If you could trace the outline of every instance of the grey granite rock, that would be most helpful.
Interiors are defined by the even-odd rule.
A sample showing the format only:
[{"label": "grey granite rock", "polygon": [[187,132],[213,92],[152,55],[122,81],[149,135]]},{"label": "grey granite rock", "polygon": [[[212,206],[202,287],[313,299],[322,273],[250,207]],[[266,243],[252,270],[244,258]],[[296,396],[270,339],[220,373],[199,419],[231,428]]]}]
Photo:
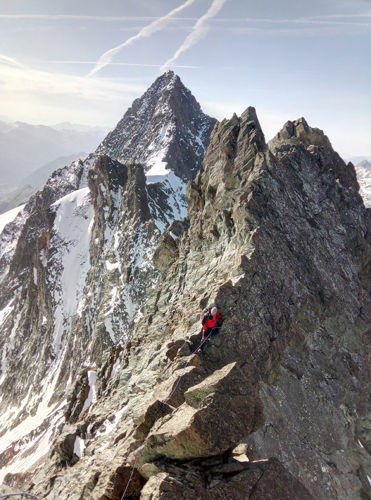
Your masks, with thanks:
[{"label": "grey granite rock", "polygon": [[[59,442],[55,442],[50,453],[34,471],[30,489],[42,498],[77,498],[106,499],[120,498],[127,486],[132,488],[131,498],[154,499],[187,498],[321,499],[366,499],[370,494],[368,480],[370,473],[368,404],[369,384],[369,323],[370,217],[360,197],[353,167],[344,163],[321,131],[312,128],[302,119],[287,123],[277,137],[266,145],[254,108],[248,108],[241,116],[222,121],[213,131],[202,169],[187,187],[189,221],[164,233],[154,254],[161,275],[143,294],[144,299],[140,314],[130,325],[130,337],[118,354],[114,347],[97,356],[97,399],[73,429],[85,444],[83,456],[73,465],[62,466],[58,457]],[[142,211],[141,171],[132,166],[127,169],[127,188],[137,208],[130,213],[129,198],[122,196],[118,218],[127,212],[147,223],[148,212]],[[223,328],[198,352],[201,309],[215,302],[225,318]],[[236,459],[236,446],[244,444],[243,462]],[[98,216],[95,220],[98,242],[102,233]],[[100,220],[110,220],[109,203]],[[62,430],[62,436],[71,434],[68,424]],[[131,470],[136,478],[128,486]]]}]

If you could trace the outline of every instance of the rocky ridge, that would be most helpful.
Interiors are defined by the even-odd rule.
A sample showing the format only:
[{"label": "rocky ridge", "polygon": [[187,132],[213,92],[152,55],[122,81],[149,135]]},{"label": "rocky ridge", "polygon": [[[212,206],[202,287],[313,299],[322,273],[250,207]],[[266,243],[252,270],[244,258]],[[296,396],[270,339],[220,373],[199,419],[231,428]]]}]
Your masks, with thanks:
[{"label": "rocky ridge", "polygon": [[[164,163],[167,172],[157,183],[145,176],[146,164],[129,162],[125,165],[116,160],[120,151],[110,150],[113,158],[100,151],[55,172],[43,188],[34,195],[15,219],[2,230],[0,245],[1,280],[0,285],[1,356],[0,375],[0,431],[1,441],[0,458],[1,478],[9,470],[25,470],[47,451],[63,420],[67,404],[66,393],[75,390],[71,383],[78,379],[82,393],[78,404],[69,410],[76,420],[95,399],[96,370],[106,349],[126,341],[146,294],[146,290],[156,285],[159,273],[153,266],[151,257],[161,235],[161,231],[184,211],[185,181],[176,175],[171,159]],[[190,118],[190,129],[199,120],[202,128],[207,121],[210,127],[216,121],[206,116],[195,104],[192,115],[186,107],[183,127]],[[160,78],[163,86],[153,94],[154,101],[172,93],[172,73]],[[202,156],[208,140],[205,133],[193,156]],[[188,143],[184,153],[183,169],[186,173],[189,149]],[[177,165],[181,162],[181,147],[178,152]],[[164,114],[162,126],[171,118]],[[177,76],[177,91],[183,86]]]},{"label": "rocky ridge", "polygon": [[[248,108],[241,116],[222,121],[213,132],[202,169],[187,187],[189,221],[175,224],[165,231],[154,254],[154,262],[163,273],[155,289],[149,290],[139,321],[134,325],[129,342],[106,353],[97,372],[96,399],[84,414],[74,411],[82,385],[79,380],[72,393],[61,434],[50,453],[30,476],[7,475],[6,484],[27,486],[41,498],[98,499],[120,499],[128,483],[133,463],[136,467],[125,498],[265,499],[269,498],[364,499],[370,495],[370,441],[367,399],[369,353],[367,331],[369,319],[370,217],[362,202],[353,166],[346,166],[320,130],[311,128],[303,118],[286,124],[270,144],[266,144],[254,108]],[[206,345],[201,355],[193,353],[200,340],[199,311],[212,301],[218,304],[226,318],[222,331]],[[178,390],[163,404],[177,384]]]}]

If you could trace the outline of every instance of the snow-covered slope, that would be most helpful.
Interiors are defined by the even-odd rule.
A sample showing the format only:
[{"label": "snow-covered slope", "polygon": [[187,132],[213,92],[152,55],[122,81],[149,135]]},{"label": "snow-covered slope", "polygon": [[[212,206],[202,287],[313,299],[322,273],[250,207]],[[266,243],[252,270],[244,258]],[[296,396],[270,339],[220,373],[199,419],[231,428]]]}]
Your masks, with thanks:
[{"label": "snow-covered slope", "polygon": [[363,198],[364,202],[367,207],[371,207],[371,162],[365,160],[356,165],[355,170],[356,168],[357,177],[360,187],[360,193]]},{"label": "snow-covered slope", "polygon": [[0,233],[1,233],[6,225],[7,224],[13,221],[18,214],[24,207],[24,205],[21,205],[17,207],[2,214],[0,214]]}]

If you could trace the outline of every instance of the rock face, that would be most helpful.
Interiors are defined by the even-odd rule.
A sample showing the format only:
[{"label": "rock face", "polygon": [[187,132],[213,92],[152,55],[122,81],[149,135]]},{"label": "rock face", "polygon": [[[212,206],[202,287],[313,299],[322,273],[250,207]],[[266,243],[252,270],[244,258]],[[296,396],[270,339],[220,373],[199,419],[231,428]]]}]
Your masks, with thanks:
[{"label": "rock face", "polygon": [[[6,485],[26,488],[40,498],[99,499],[133,498],[150,499],[312,499],[364,499],[370,497],[370,428],[367,410],[369,352],[367,330],[370,314],[370,216],[363,204],[353,166],[344,164],[321,131],[310,127],[303,118],[286,124],[270,144],[266,144],[254,108],[249,108],[239,117],[223,121],[214,128],[201,171],[187,184],[188,220],[170,225],[156,241],[156,246],[143,262],[153,256],[159,273],[153,285],[144,290],[141,312],[130,325],[130,339],[121,346],[104,351],[100,343],[93,349],[95,365],[80,371],[70,393],[64,419],[59,419],[59,437],[55,439],[48,454],[33,465],[32,478],[10,473],[5,478]],[[138,221],[148,240],[155,230],[149,202],[145,203],[144,168],[133,166],[121,169],[116,161],[104,156],[88,175],[96,206],[102,206],[90,228],[98,249],[90,253],[93,263],[104,253],[100,227],[112,219],[122,221],[111,230],[116,232],[128,220]],[[217,304],[225,318],[222,330],[209,340],[200,353],[200,310],[212,302]],[[99,264],[93,264],[94,278],[86,282],[93,288],[102,279],[107,290],[111,277],[100,272]],[[96,308],[94,299],[80,309],[86,318]],[[115,211],[107,200],[115,200],[121,185],[120,210]],[[132,238],[125,260],[135,253],[136,241]],[[118,254],[115,262],[124,266],[125,259]],[[94,346],[95,332],[85,334]],[[134,199],[135,212],[131,213],[128,199]],[[111,302],[104,298],[101,308]]]},{"label": "rock face", "polygon": [[123,163],[140,163],[145,165],[145,169],[149,176],[163,175],[165,170],[170,168],[179,178],[187,180],[194,178],[201,165],[204,153],[216,120],[202,113],[200,106],[189,90],[182,83],[179,77],[169,70],[157,79],[142,97],[134,101],[114,130],[106,138],[97,149],[97,154],[104,154]]},{"label": "rock face", "polygon": [[168,71],[157,79],[142,97],[134,101],[116,127],[97,148],[95,154],[108,156],[123,163],[133,163],[142,164],[147,177],[147,190],[150,212],[157,226],[162,232],[172,220],[180,220],[187,216],[187,206],[184,198],[186,181],[193,179],[200,168],[210,135],[216,120],[204,114],[195,98],[172,71]]},{"label": "rock face", "polygon": [[[152,264],[152,255],[163,230],[185,212],[185,181],[200,164],[215,120],[204,115],[194,98],[177,77],[169,73],[155,82],[142,99],[137,100],[131,113],[112,134],[118,139],[123,136],[123,142],[114,149],[100,147],[97,152],[54,173],[43,188],[33,196],[13,222],[4,227],[0,241],[1,278],[0,283],[1,362],[0,367],[0,433],[1,438],[0,458],[0,480],[8,470],[23,470],[23,461],[30,465],[43,455],[58,432],[58,425],[65,420],[75,422],[85,413],[96,397],[96,373],[106,350],[126,341],[149,289],[156,286],[160,274]],[[128,123],[132,134],[136,124],[138,135],[145,136],[144,124],[151,133],[152,153],[163,159],[163,172],[154,179],[144,175],[149,168],[145,157],[140,157],[141,163],[134,162],[138,149],[129,151],[129,145],[125,141]],[[161,141],[167,136],[167,148],[188,128],[190,133],[198,133],[196,142],[182,140],[177,144],[176,155],[169,156]],[[105,374],[107,384],[119,361],[115,358]],[[170,104],[175,102],[179,93],[187,97],[186,101],[178,102],[175,113]],[[148,107],[156,116],[142,114]],[[175,136],[163,134],[164,129],[170,129]],[[182,168],[184,179],[176,174]],[[77,378],[80,390],[74,386]],[[125,165],[116,158],[125,159]]]}]

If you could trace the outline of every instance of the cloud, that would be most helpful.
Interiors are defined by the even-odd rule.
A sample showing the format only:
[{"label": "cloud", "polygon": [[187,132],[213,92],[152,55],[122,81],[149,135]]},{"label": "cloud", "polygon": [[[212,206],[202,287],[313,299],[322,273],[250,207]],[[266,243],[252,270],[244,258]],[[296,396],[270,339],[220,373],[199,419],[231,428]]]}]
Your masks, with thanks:
[{"label": "cloud", "polygon": [[76,121],[88,124],[112,124],[120,118],[121,110],[125,110],[131,103],[133,99],[144,92],[147,86],[133,82],[126,82],[105,78],[96,78],[88,79],[84,76],[77,76],[57,71],[53,72],[36,69],[32,66],[27,66],[8,56],[0,54],[0,101],[2,105],[1,114],[8,115],[11,119],[31,122],[54,123],[58,121]]},{"label": "cloud", "polygon": [[[30,20],[61,21],[65,20],[78,21],[107,22],[137,21],[141,22],[156,21],[164,18],[155,16],[105,16],[83,15],[61,14],[0,14],[0,20]],[[233,22],[242,23],[246,22],[259,23],[306,23],[328,21],[340,19],[363,19],[371,17],[371,10],[366,12],[343,14],[333,14],[292,18],[258,18],[250,17],[238,18],[228,17],[213,19],[208,19],[212,22],[220,23],[221,22]],[[176,17],[172,14],[171,21],[198,21],[197,17]],[[166,17],[170,20],[169,13]]]},{"label": "cloud", "polygon": [[109,98],[114,99],[123,92],[127,92],[136,93],[143,90],[142,86],[122,83],[109,79],[92,79],[87,81],[85,77],[71,75],[60,73],[54,73],[35,69],[25,65],[7,56],[0,54],[0,91],[11,91],[15,93],[33,92],[51,94],[70,94],[87,100],[92,99],[102,99]]},{"label": "cloud", "polygon": [[204,25],[207,20],[212,18],[220,11],[224,4],[225,4],[226,0],[213,0],[213,1],[207,12],[197,20],[191,32],[186,38],[181,46],[177,50],[172,57],[167,60],[163,65],[161,69],[164,70],[174,62],[179,56],[179,55],[187,50],[197,43],[206,33],[207,29]]},{"label": "cloud", "polygon": [[[36,62],[42,63],[66,65],[90,65],[95,64],[95,61],[63,60],[45,60]],[[113,66],[146,67],[159,68],[163,65],[159,64],[134,63],[118,62],[111,62],[107,64]],[[193,65],[175,65],[174,67],[178,68],[187,69],[197,69],[201,66]]]},{"label": "cloud", "polygon": [[49,14],[0,14],[0,19],[9,20],[45,20],[58,21],[62,20],[91,21],[119,22],[122,21],[149,21],[158,19],[158,17],[142,16],[104,16],[82,15],[60,14],[55,15]]},{"label": "cloud", "polygon": [[26,67],[14,59],[10,57],[0,54],[0,66],[2,65],[4,66],[16,68],[24,68]]},{"label": "cloud", "polygon": [[188,7],[196,1],[194,0],[187,0],[178,7],[170,11],[169,13],[162,17],[157,19],[148,25],[144,27],[135,35],[131,37],[121,44],[105,52],[98,60],[94,68],[89,73],[87,76],[91,76],[99,71],[104,67],[110,63],[115,55],[119,52],[125,47],[130,45],[136,41],[142,38],[147,37],[154,33],[163,29],[166,25],[169,19],[179,12]]}]

